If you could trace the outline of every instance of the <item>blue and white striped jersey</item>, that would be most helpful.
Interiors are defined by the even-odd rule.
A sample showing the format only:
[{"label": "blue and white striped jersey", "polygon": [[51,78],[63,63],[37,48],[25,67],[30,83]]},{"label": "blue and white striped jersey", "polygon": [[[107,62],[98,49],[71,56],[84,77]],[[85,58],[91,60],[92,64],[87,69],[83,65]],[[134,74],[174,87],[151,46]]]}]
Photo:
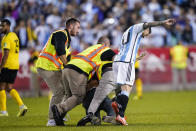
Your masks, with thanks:
[{"label": "blue and white striped jersey", "polygon": [[140,24],[136,24],[128,28],[124,33],[122,37],[120,46],[119,51],[119,52],[116,56],[114,60],[116,62],[135,62],[136,57],[137,53],[140,43],[141,38],[142,38],[143,26],[144,23],[138,23]]}]

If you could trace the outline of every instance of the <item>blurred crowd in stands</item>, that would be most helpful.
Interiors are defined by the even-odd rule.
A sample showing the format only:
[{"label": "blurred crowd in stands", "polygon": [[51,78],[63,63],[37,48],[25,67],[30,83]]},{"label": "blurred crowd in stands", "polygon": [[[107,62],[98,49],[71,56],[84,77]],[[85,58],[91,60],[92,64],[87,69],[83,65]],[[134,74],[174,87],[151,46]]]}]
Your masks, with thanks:
[{"label": "blurred crowd in stands", "polygon": [[152,34],[147,38],[142,39],[141,43],[143,47],[159,47],[172,46],[181,41],[185,45],[196,45],[196,0],[0,0],[0,18],[6,18],[10,20],[12,24],[11,26],[11,30],[17,33],[20,39],[21,49],[36,48],[37,50],[41,50],[46,42],[52,31],[65,27],[65,20],[70,17],[75,17],[79,19],[81,23],[81,30],[78,37],[72,39],[72,48],[80,52],[90,45],[95,44],[99,36],[106,35],[110,37],[113,49],[118,48],[123,31],[130,26],[137,23],[163,20],[167,18],[174,18],[178,21],[173,27],[162,27],[152,28]]}]

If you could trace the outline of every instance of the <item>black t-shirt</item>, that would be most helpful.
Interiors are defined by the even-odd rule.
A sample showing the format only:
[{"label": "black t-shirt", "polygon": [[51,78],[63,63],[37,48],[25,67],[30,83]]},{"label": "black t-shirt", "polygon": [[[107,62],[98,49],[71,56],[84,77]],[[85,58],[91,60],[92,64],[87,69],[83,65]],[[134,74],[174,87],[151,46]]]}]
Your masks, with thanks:
[{"label": "black t-shirt", "polygon": [[101,59],[103,61],[112,61],[112,58],[116,55],[114,51],[110,49],[108,50],[103,53],[102,52]]},{"label": "black t-shirt", "polygon": [[[101,60],[104,61],[112,61],[112,59],[116,54],[113,50],[109,49],[111,50],[108,50],[101,55]],[[103,64],[102,71],[102,72],[106,69],[104,68],[111,67],[112,67],[112,63],[108,63],[104,65]]]},{"label": "black t-shirt", "polygon": [[65,55],[66,54],[65,47],[65,43],[67,40],[68,39],[67,47],[69,48],[71,40],[71,38],[68,31],[65,29],[68,35],[67,37],[66,34],[64,32],[60,31],[53,33],[52,40],[51,38],[51,43],[54,45],[56,50],[57,56]]}]

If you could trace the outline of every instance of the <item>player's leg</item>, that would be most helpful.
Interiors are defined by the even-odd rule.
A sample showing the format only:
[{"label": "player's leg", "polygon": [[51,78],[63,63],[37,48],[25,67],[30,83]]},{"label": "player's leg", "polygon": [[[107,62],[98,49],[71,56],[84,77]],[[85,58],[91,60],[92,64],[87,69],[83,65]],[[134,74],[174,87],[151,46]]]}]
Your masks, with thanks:
[{"label": "player's leg", "polygon": [[7,79],[10,77],[8,75],[9,71],[8,73],[7,68],[2,68],[0,75],[0,103],[1,107],[0,105],[1,109],[0,107],[1,111],[0,109],[1,113],[0,116],[8,116],[8,113],[6,109],[6,91],[5,93]]},{"label": "player's leg", "polygon": [[128,85],[123,85],[121,86],[121,90],[122,90],[120,94],[119,93],[116,100],[117,101],[112,103],[112,107],[113,107],[115,111],[117,116],[116,119],[117,121],[123,125],[127,125],[126,121],[124,117],[125,111],[126,110],[129,98],[129,95],[132,89],[132,86]]},{"label": "player's leg", "polygon": [[0,111],[0,116],[8,116],[8,113],[6,107],[6,92],[5,91],[6,83],[2,82],[0,82],[0,109],[1,113]]},{"label": "player's leg", "polygon": [[142,98],[143,86],[143,84],[141,78],[139,76],[139,69],[135,69],[135,79],[136,93],[137,94],[134,98],[134,100],[137,100]]},{"label": "player's leg", "polygon": [[142,78],[138,78],[136,81],[136,85],[137,95],[138,99],[141,99],[143,94],[143,83],[141,79]]},{"label": "player's leg", "polygon": [[10,96],[14,99],[15,99],[19,107],[19,113],[17,115],[18,117],[23,116],[26,114],[27,110],[27,108],[24,104],[18,92],[16,91],[18,90],[13,89],[12,84],[8,83],[6,85],[6,91],[9,92]]},{"label": "player's leg", "polygon": [[12,84],[13,84],[16,78],[18,70],[15,70],[7,69],[7,74],[8,72],[9,76],[7,79],[6,84],[6,91],[10,93],[9,94],[13,97],[11,98],[15,99],[18,104],[19,108],[19,113],[17,115],[18,117],[23,116],[26,114],[27,110],[27,108],[24,104],[19,94],[16,90],[12,88]]},{"label": "player's leg", "polygon": [[116,73],[117,73],[117,83],[121,84],[121,93],[118,94],[116,98],[116,102],[113,102],[112,105],[113,108],[116,113],[117,116],[116,119],[119,123],[123,125],[127,125],[126,121],[124,117],[124,115],[128,102],[130,93],[132,89],[135,79],[135,70],[134,63],[120,63],[117,67],[118,69]]}]

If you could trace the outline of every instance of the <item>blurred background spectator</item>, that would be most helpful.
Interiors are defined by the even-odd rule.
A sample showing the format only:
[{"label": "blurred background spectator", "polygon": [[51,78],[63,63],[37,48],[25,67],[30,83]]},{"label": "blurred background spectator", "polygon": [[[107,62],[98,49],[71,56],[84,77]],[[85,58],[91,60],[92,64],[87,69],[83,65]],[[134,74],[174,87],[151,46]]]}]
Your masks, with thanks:
[{"label": "blurred background spectator", "polygon": [[51,32],[65,26],[66,19],[70,17],[80,18],[82,31],[78,38],[73,39],[73,50],[81,51],[90,45],[94,44],[101,35],[107,34],[111,38],[112,46],[114,49],[118,48],[123,31],[128,27],[139,22],[148,22],[156,20],[162,20],[168,18],[177,18],[176,26],[163,28],[159,27],[152,29],[152,35],[148,38],[143,39],[141,42],[144,47],[157,47],[172,46],[176,45],[179,40],[186,45],[192,45],[196,44],[196,4],[195,0],[142,0],[94,0],[0,0],[0,18],[6,18],[10,20],[12,24],[11,26],[11,30],[16,32],[20,39],[21,49],[34,48],[38,50],[42,49],[46,42]]}]

